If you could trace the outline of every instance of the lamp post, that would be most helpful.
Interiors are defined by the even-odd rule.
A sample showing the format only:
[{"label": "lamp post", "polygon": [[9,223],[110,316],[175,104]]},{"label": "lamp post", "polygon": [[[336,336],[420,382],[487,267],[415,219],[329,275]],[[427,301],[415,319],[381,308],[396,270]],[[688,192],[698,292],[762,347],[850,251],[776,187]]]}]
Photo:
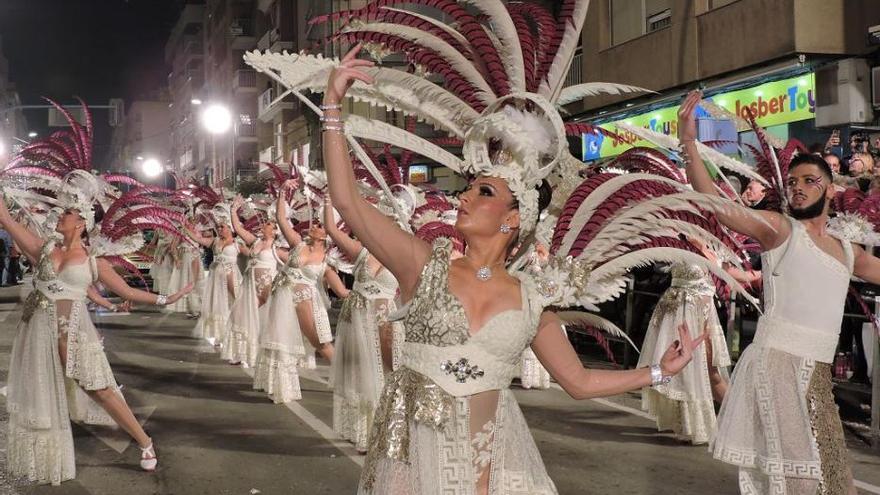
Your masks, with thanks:
[{"label": "lamp post", "polygon": [[201,118],[202,124],[205,129],[211,136],[212,158],[212,170],[216,170],[217,164],[215,136],[225,134],[231,130],[233,131],[232,142],[233,189],[235,185],[235,125],[232,114],[229,108],[219,103],[214,103],[208,105],[202,113]]}]

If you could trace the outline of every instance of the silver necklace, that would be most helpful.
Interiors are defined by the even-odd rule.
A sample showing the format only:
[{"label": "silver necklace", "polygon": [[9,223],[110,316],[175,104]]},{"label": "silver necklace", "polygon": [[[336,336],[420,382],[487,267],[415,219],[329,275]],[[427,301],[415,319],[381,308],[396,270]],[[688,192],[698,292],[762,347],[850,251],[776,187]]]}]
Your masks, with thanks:
[{"label": "silver necklace", "polygon": [[482,282],[486,282],[492,278],[492,271],[491,267],[503,263],[499,262],[492,265],[487,265],[481,266],[476,270],[475,274],[476,278]]}]

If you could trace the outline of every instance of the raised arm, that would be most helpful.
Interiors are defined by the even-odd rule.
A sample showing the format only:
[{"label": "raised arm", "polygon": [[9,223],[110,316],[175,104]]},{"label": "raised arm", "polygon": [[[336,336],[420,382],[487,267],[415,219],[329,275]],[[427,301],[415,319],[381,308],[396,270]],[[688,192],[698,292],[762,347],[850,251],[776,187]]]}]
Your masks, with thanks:
[{"label": "raised arm", "polygon": [[[584,368],[580,360],[562,330],[559,318],[554,313],[546,312],[541,317],[538,333],[530,346],[544,366],[571,398],[582,399],[611,396],[645,387],[652,384],[650,368],[644,368],[629,370],[597,370]],[[692,351],[706,339],[706,333],[696,340],[692,340],[686,328],[679,327],[679,346],[671,346],[666,352],[660,363],[664,377],[676,375],[692,359]]]},{"label": "raised arm", "polygon": [[244,242],[248,246],[252,246],[257,239],[258,238],[251,233],[243,226],[237,213],[243,202],[242,195],[237,195],[234,199],[231,210],[232,225],[235,232]]},{"label": "raised arm", "polygon": [[400,285],[402,299],[407,302],[415,291],[422,268],[430,256],[430,245],[403,231],[390,219],[377,210],[359,195],[349,154],[348,144],[341,128],[341,103],[349,87],[357,80],[369,84],[373,82],[371,77],[360,69],[372,66],[372,62],[355,58],[362,47],[359,43],[342,59],[340,64],[330,74],[323,102],[325,122],[322,132],[324,165],[327,173],[329,190],[334,205],[355,235],[378,260],[394,274]]},{"label": "raised arm", "polygon": [[194,285],[191,283],[176,293],[168,296],[162,296],[130,287],[125,281],[115,270],[112,264],[101,258],[97,258],[98,277],[107,289],[126,300],[136,302],[157,305],[160,301],[160,296],[165,298],[164,304],[172,304],[190,292]]},{"label": "raised arm", "polygon": [[[697,145],[696,110],[702,98],[702,91],[692,91],[687,95],[678,112],[678,131],[682,152],[686,159],[686,172],[690,183],[695,191],[712,196],[720,196],[716,188],[715,183],[701,159]],[[715,213],[720,222],[731,229],[755,239],[765,249],[772,249],[786,240],[790,232],[790,226],[783,216],[775,212],[750,210],[731,201],[728,211]]]},{"label": "raised arm", "polygon": [[340,298],[347,298],[350,291],[347,289],[336,271],[330,267],[326,267],[324,275],[324,279],[330,289]]},{"label": "raised arm", "polygon": [[859,245],[853,244],[854,264],[854,275],[863,280],[876,285],[880,285],[880,260],[871,254]]},{"label": "raised arm", "polygon": [[361,243],[353,239],[338,228],[335,217],[331,199],[329,195],[325,197],[324,210],[324,228],[327,233],[345,255],[351,260],[356,260],[363,247]]},{"label": "raised arm", "polygon": [[287,192],[296,187],[297,182],[292,179],[287,181],[283,184],[277,200],[276,211],[276,220],[280,229],[282,234],[285,238],[292,249],[302,242],[302,238],[294,229],[287,217]]},{"label": "raised arm", "polygon": [[204,247],[208,248],[212,246],[214,239],[213,237],[205,237],[200,234],[194,230],[192,225],[186,224],[183,227],[184,232],[192,239],[197,243]]},{"label": "raised arm", "polygon": [[38,260],[40,256],[40,252],[45,241],[31,231],[12,217],[5,203],[5,197],[0,202],[0,224],[10,235],[14,241],[21,249],[24,254],[29,258],[33,260]]}]

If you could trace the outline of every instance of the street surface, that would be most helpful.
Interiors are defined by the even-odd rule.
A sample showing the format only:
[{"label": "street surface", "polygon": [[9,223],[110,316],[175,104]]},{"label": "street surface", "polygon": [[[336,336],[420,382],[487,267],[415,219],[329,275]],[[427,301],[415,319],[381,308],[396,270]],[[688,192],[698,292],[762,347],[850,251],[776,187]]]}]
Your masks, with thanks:
[{"label": "street surface", "polygon": [[[248,371],[226,364],[204,343],[189,337],[195,321],[141,307],[130,315],[96,316],[99,329],[104,333],[108,357],[128,402],[155,441],[160,461],[157,473],[143,473],[138,466],[139,451],[123,433],[105,428],[74,426],[78,478],[58,487],[17,485],[5,477],[0,478],[0,494],[80,495],[93,494],[238,494],[354,494],[363,457],[332,433],[332,397],[326,386],[327,366],[303,375],[303,400],[286,406],[272,404],[263,393],[252,390]],[[651,421],[639,409],[636,393],[605,400],[574,401],[557,388],[544,391],[516,389],[516,394],[559,494],[738,494],[735,469],[712,459],[705,448],[679,444],[672,436],[656,433]],[[21,311],[17,302],[22,288],[1,288],[0,293],[0,379],[5,387],[10,350]],[[861,492],[880,494],[880,455],[871,454],[861,441],[847,435]],[[4,394],[0,430],[0,466],[5,473],[6,423]]]}]

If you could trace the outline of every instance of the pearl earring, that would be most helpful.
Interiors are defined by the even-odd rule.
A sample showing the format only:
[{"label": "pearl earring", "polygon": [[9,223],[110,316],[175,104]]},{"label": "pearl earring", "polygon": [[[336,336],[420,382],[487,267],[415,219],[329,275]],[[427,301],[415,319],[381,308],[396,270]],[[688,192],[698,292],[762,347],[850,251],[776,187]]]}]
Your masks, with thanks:
[{"label": "pearl earring", "polygon": [[504,223],[506,224],[502,224],[500,228],[501,233],[505,234],[509,234],[511,232],[511,228],[508,224]]}]

